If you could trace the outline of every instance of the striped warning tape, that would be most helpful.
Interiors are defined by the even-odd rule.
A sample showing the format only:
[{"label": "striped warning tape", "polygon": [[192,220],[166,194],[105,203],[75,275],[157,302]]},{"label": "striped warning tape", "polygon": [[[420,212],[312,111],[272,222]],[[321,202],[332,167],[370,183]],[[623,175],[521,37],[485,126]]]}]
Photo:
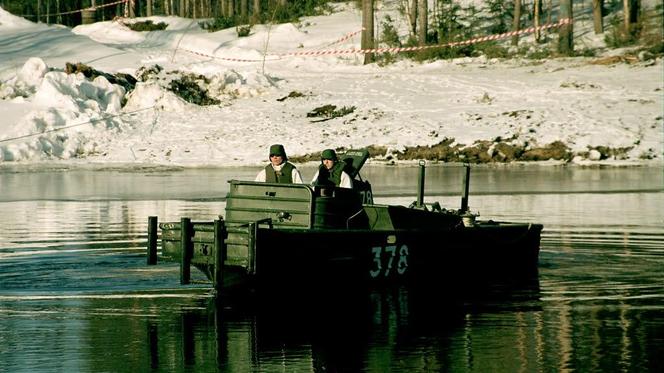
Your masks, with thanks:
[{"label": "striped warning tape", "polygon": [[438,48],[468,45],[482,42],[507,38],[517,35],[531,33],[537,30],[542,30],[560,27],[572,23],[571,18],[562,19],[558,22],[544,25],[537,27],[531,27],[526,29],[499,34],[470,39],[464,41],[454,42],[443,44],[407,47],[374,48],[366,49],[356,49],[354,48],[338,50],[321,50],[294,52],[279,54],[277,55],[281,57],[303,56],[339,55],[348,54],[387,53],[395,53],[415,51]]},{"label": "striped warning tape", "polygon": [[[464,41],[452,42],[444,44],[406,47],[359,49],[354,48],[338,50],[315,50],[266,55],[265,61],[274,61],[279,60],[285,57],[302,56],[321,56],[351,54],[384,53],[394,53],[418,51],[428,49],[440,48],[467,45],[488,41],[504,39],[517,35],[532,33],[538,30],[543,30],[561,27],[572,23],[572,19],[564,18],[555,23],[547,24],[536,27],[532,27],[520,30],[470,39]],[[227,61],[240,62],[263,62],[263,59],[246,59],[215,56],[182,48],[178,48],[189,53],[208,58]],[[337,43],[346,40],[363,30],[359,30],[348,34],[337,41]]]}]

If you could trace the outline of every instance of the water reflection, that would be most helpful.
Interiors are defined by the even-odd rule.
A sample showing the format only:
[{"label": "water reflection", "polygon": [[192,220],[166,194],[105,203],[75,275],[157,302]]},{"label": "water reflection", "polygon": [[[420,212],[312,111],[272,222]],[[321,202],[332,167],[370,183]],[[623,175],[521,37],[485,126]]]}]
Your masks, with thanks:
[{"label": "water reflection", "polygon": [[[241,371],[419,371],[427,370],[444,371],[454,363],[454,370],[475,370],[476,358],[472,357],[476,348],[473,339],[485,340],[485,336],[475,334],[472,315],[494,310],[509,311],[501,305],[508,299],[510,312],[526,313],[541,310],[537,297],[537,283],[517,287],[513,284],[501,289],[494,288],[470,298],[452,298],[446,293],[416,292],[405,288],[354,292],[347,289],[343,291],[307,294],[291,293],[277,297],[264,294],[255,294],[250,297],[225,297],[219,301],[211,300],[203,307],[182,312],[179,316],[179,331],[162,331],[153,323],[146,324],[151,363],[152,368],[170,366],[179,359],[182,365],[196,370]],[[179,352],[169,356],[166,351],[177,335],[181,338],[179,342]],[[512,357],[506,363],[515,363],[536,366],[524,357]],[[533,351],[526,338],[517,344],[528,356]]]},{"label": "water reflection", "polygon": [[[209,221],[224,210],[224,202],[210,197],[226,194],[213,188],[227,183],[214,170],[176,171],[151,176],[133,173],[98,175],[44,175],[0,173],[0,314],[0,371],[22,372],[75,371],[448,371],[461,372],[512,371],[664,371],[659,358],[664,352],[664,212],[661,169],[565,170],[534,167],[514,170],[475,170],[474,185],[481,192],[470,197],[470,209],[495,220],[543,222],[544,226],[539,272],[536,282],[502,282],[486,288],[465,289],[463,277],[451,284],[434,284],[428,289],[379,289],[337,293],[332,289],[293,293],[280,288],[280,296],[259,293],[246,297],[227,293],[220,303],[213,300],[206,286],[179,287],[177,264],[160,263],[157,267],[145,267],[146,216],[158,215],[161,221],[176,221],[182,216]],[[383,195],[378,202],[408,204],[413,201],[416,168],[376,172],[387,184],[373,184]],[[456,170],[441,168],[440,173],[427,169],[428,185],[443,195],[437,199],[445,206],[458,206],[457,183],[445,181]],[[103,192],[93,190],[108,178],[116,178],[117,184]],[[189,198],[204,188],[209,196],[200,200]],[[401,190],[412,196],[399,196]]]}]

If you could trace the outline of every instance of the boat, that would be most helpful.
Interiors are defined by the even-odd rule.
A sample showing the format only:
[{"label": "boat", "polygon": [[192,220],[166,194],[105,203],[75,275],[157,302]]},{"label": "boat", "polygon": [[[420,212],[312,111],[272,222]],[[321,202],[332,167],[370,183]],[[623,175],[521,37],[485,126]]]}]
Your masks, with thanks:
[{"label": "boat", "polygon": [[353,181],[353,189],[301,184],[282,184],[237,180],[230,180],[230,189],[226,198],[225,215],[213,221],[193,222],[186,216],[177,221],[157,224],[158,217],[149,217],[148,236],[148,265],[157,263],[157,243],[161,237],[161,259],[180,262],[180,283],[191,283],[190,267],[194,267],[201,271],[216,290],[248,284],[270,286],[353,286],[467,283],[496,276],[520,274],[533,275],[537,270],[542,224],[481,220],[468,207],[470,167],[464,164],[460,208],[442,208],[439,203],[424,203],[425,162],[420,162],[417,198],[410,206],[376,204],[374,200],[370,182],[361,178],[360,171],[370,155],[366,149],[348,151],[340,157]]}]

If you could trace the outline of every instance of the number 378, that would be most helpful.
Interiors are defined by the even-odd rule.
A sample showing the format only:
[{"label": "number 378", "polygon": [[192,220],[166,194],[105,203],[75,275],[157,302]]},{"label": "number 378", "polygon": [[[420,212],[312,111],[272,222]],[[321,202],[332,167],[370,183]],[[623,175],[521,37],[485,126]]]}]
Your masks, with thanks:
[{"label": "number 378", "polygon": [[408,267],[408,260],[409,250],[406,245],[391,245],[384,247],[378,246],[371,249],[373,257],[372,262],[372,269],[369,270],[369,273],[372,278],[376,278],[382,274],[385,278],[396,270],[399,275],[403,275],[406,271]]}]

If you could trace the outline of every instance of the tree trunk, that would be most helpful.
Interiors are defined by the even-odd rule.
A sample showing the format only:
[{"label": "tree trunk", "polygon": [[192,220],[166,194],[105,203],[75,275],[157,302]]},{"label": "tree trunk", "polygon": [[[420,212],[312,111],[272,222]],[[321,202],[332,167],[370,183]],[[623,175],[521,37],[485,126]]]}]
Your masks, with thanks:
[{"label": "tree trunk", "polygon": [[409,12],[409,18],[411,30],[411,32],[413,36],[417,35],[417,14],[418,0],[411,0],[409,7],[410,11]]},{"label": "tree trunk", "polygon": [[541,0],[534,0],[534,4],[533,13],[534,13],[533,20],[533,24],[535,28],[535,33],[534,31],[536,41],[539,42],[541,38],[541,31],[539,30],[540,22],[540,20]]},{"label": "tree trunk", "polygon": [[40,17],[41,15],[41,0],[37,0],[37,9],[36,13],[37,19],[37,23],[40,23],[41,21]]},{"label": "tree trunk", "polygon": [[56,20],[56,21],[58,24],[62,24],[62,15],[58,13],[61,13],[60,2],[60,0],[56,0],[56,11],[58,14]]},{"label": "tree trunk", "polygon": [[179,0],[179,7],[178,12],[180,17],[185,17],[185,0]]},{"label": "tree trunk", "polygon": [[246,22],[247,21],[248,9],[248,0],[241,0],[240,7],[240,16],[242,20],[242,22]]},{"label": "tree trunk", "polygon": [[602,12],[603,8],[603,0],[593,0],[592,7],[593,5],[593,10],[594,30],[595,34],[603,34],[603,16]]},{"label": "tree trunk", "polygon": [[631,9],[631,1],[629,0],[623,0],[623,14],[624,30],[626,34],[627,35],[628,35],[630,31]]},{"label": "tree trunk", "polygon": [[419,25],[418,32],[418,43],[420,46],[425,45],[427,40],[428,26],[428,0],[418,0],[418,21]]},{"label": "tree trunk", "polygon": [[[515,0],[514,3],[514,16],[512,30],[514,32],[518,32],[520,29],[521,6],[521,0]],[[519,38],[518,34],[512,36],[511,44],[514,46],[518,45]]]},{"label": "tree trunk", "polygon": [[[374,0],[362,0],[362,25],[363,27],[361,45],[361,49],[372,49],[374,46]],[[374,53],[364,53],[364,64],[368,64],[374,61]]]},{"label": "tree trunk", "polygon": [[152,0],[147,0],[146,5],[146,16],[150,17],[151,16],[152,16],[153,11],[153,7]]},{"label": "tree trunk", "polygon": [[564,55],[571,55],[573,51],[573,23],[572,0],[560,0],[560,20],[565,19],[569,20],[566,24],[559,26],[559,52]]},{"label": "tree trunk", "polygon": [[252,15],[253,21],[254,23],[258,23],[260,19],[261,9],[261,1],[259,0],[254,0],[253,3]]},{"label": "tree trunk", "polygon": [[227,13],[228,17],[233,17],[235,14],[235,1],[233,0],[227,0],[228,7],[228,11]]},{"label": "tree trunk", "polygon": [[552,22],[552,11],[553,7],[552,4],[552,0],[548,0],[547,9],[547,24],[551,24]]}]

